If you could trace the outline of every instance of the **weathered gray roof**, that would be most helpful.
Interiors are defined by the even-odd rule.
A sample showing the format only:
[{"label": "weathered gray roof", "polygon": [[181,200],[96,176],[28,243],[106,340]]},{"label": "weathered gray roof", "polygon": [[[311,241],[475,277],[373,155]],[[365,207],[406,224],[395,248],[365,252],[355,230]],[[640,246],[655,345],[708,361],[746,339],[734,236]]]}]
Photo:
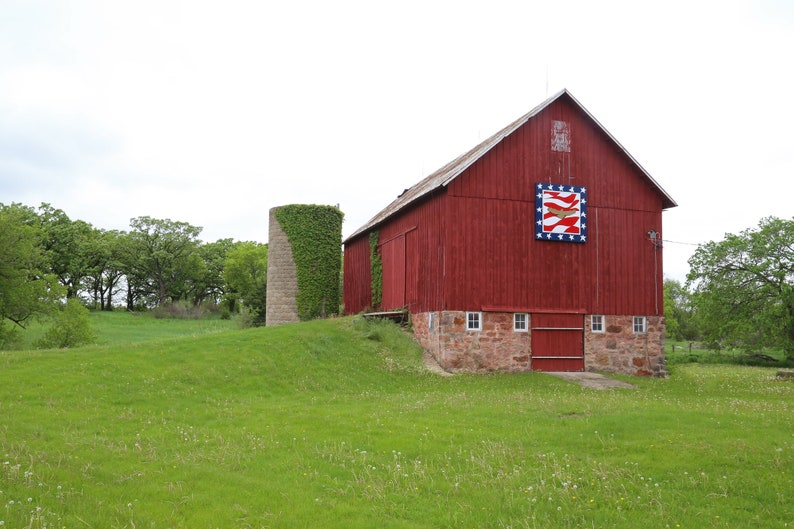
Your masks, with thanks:
[{"label": "weathered gray roof", "polygon": [[395,200],[346,239],[350,240],[380,224],[407,206],[439,188],[446,186],[453,180],[505,138],[562,96],[566,96],[584,112],[624,153],[638,168],[663,198],[663,208],[665,209],[678,206],[668,193],[664,190],[623,146],[580,104],[567,89],[563,89],[543,102],[539,105],[469,151],[454,159],[399,195]]}]

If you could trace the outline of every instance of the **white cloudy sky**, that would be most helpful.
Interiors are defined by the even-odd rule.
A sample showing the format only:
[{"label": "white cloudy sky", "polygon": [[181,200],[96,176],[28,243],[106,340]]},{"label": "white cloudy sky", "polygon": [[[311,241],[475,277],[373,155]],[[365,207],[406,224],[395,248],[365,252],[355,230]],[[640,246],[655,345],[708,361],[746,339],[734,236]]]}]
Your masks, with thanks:
[{"label": "white cloudy sky", "polygon": [[350,234],[405,189],[563,88],[568,88],[680,204],[664,216],[665,274],[683,280],[694,245],[754,226],[766,215],[792,218],[794,185],[794,2],[784,0],[635,2],[627,1],[400,0],[217,1],[137,0],[0,0],[0,203],[49,204],[103,229],[128,229],[130,218],[144,215],[188,222],[203,227],[202,239],[267,240],[267,212],[271,207],[291,203],[339,204],[346,215],[344,235]]}]

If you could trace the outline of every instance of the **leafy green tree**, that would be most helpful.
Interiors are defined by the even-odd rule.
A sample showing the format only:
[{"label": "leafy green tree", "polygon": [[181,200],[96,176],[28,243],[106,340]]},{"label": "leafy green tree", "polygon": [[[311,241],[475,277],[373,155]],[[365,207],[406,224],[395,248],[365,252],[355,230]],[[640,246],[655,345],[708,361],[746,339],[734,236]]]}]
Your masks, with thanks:
[{"label": "leafy green tree", "polygon": [[780,347],[789,359],[794,360],[794,221],[770,217],[761,220],[757,229],[748,229],[737,235],[727,234],[724,240],[700,245],[689,261],[691,268],[687,283],[693,290],[693,302],[705,339],[714,344],[722,343],[741,347],[749,351],[764,347]]},{"label": "leafy green tree", "polygon": [[150,298],[151,287],[145,267],[140,263],[141,257],[139,250],[143,246],[134,239],[132,234],[122,231],[119,235],[118,259],[123,277],[123,285],[125,289],[126,309],[131,312],[137,309],[154,305]]},{"label": "leafy green tree", "polygon": [[68,298],[66,303],[61,310],[54,314],[52,325],[39,341],[37,345],[44,348],[65,348],[74,347],[90,343],[94,340],[96,336],[91,324],[88,310],[75,298]]},{"label": "leafy green tree", "polygon": [[690,292],[679,281],[671,279],[665,279],[664,284],[664,308],[666,323],[666,330],[668,338],[675,340],[698,340],[699,334],[695,322],[693,312]]},{"label": "leafy green tree", "polygon": [[187,282],[195,277],[202,261],[196,253],[199,245],[198,237],[202,230],[185,222],[173,221],[169,219],[156,219],[146,216],[131,219],[130,224],[132,229],[129,234],[124,259],[127,281],[132,283],[139,292],[135,297],[148,296],[157,305],[186,298],[188,291]]},{"label": "leafy green tree", "polygon": [[8,340],[12,332],[7,326],[8,321],[20,328],[24,328],[32,317],[50,312],[57,306],[58,300],[64,293],[55,276],[46,272],[48,265],[42,245],[42,236],[39,218],[33,209],[20,204],[0,205],[0,343]]},{"label": "leafy green tree", "polygon": [[228,253],[223,267],[223,277],[227,286],[226,296],[230,303],[230,310],[235,311],[235,301],[239,300],[244,307],[252,312],[254,325],[263,325],[266,313],[268,245],[251,242],[237,243]]},{"label": "leafy green tree", "polygon": [[43,203],[39,208],[39,212],[43,235],[44,249],[48,252],[51,271],[57,276],[59,281],[67,290],[67,297],[77,297],[83,278],[87,275],[91,240],[95,233],[90,224],[80,220],[72,221],[64,211],[54,208],[49,204]]},{"label": "leafy green tree", "polygon": [[193,278],[191,293],[193,304],[198,305],[210,299],[214,304],[218,304],[226,289],[226,283],[223,277],[224,264],[228,253],[236,244],[229,238],[203,244],[198,248],[197,255],[201,260],[201,264],[197,269],[197,275]]},{"label": "leafy green tree", "polygon": [[107,311],[112,310],[114,296],[119,293],[124,274],[123,259],[123,246],[126,234],[115,230],[96,230],[88,244],[88,256],[86,272],[83,283],[85,289],[91,297],[94,307]]}]

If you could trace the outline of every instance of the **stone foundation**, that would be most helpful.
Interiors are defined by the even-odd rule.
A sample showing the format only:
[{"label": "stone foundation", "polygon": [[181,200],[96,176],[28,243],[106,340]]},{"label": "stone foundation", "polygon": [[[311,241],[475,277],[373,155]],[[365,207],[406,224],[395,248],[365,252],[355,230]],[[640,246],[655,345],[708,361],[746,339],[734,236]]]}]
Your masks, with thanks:
[{"label": "stone foundation", "polygon": [[478,331],[466,331],[466,313],[459,311],[441,311],[432,313],[434,318],[434,329],[429,329],[428,325],[431,313],[421,313],[413,315],[412,323],[416,337],[425,350],[431,353],[441,367],[450,372],[458,371],[483,373],[497,371],[510,372],[527,371],[531,369],[530,348],[530,332],[513,332],[513,313],[482,313],[482,329]]},{"label": "stone foundation", "polygon": [[667,376],[664,348],[665,322],[662,316],[647,316],[647,333],[637,334],[633,333],[633,316],[618,316],[606,315],[605,320],[605,333],[595,333],[591,331],[588,318],[585,328],[585,370],[590,371],[612,372],[643,376]]},{"label": "stone foundation", "polygon": [[[437,312],[412,314],[412,321],[415,337],[425,350],[431,354],[442,368],[450,372],[517,372],[532,370],[531,357],[532,353],[531,332],[513,331],[513,313],[493,312],[481,312],[482,330],[469,332],[466,328],[466,311],[437,311]],[[633,316],[604,316],[604,333],[593,333],[590,329],[590,315],[585,315],[584,320],[584,365],[586,371],[601,371],[643,376],[666,376],[664,353],[664,317],[647,317],[647,333],[639,334],[633,333]],[[526,324],[531,330],[531,313]],[[431,329],[430,324],[431,313],[434,321]]]}]

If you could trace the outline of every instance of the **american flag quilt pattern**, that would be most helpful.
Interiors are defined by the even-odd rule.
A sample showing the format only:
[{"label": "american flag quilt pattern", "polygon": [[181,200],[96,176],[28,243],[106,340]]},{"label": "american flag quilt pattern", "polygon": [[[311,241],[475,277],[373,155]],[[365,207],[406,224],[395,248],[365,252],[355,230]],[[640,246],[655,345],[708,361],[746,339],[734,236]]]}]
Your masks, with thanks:
[{"label": "american flag quilt pattern", "polygon": [[586,187],[544,183],[536,183],[535,218],[535,238],[539,240],[582,243],[586,242],[587,234],[587,196]]}]

